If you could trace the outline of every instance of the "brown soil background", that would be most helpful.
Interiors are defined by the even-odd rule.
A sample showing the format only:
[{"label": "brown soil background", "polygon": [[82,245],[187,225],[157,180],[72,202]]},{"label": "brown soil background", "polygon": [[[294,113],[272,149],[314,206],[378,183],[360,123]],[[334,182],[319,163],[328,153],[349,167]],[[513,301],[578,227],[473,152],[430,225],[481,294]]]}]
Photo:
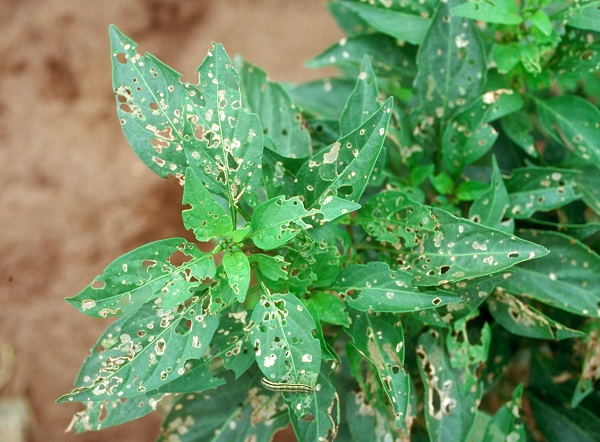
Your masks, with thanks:
[{"label": "brown soil background", "polygon": [[157,435],[160,416],[156,414],[123,426],[80,436],[63,433],[72,416],[82,405],[53,403],[58,396],[69,391],[82,361],[108,322],[85,317],[62,300],[77,293],[116,257],[147,242],[185,234],[180,217],[181,190],[174,180],[162,180],[147,169],[135,155],[124,138],[117,118],[111,84],[110,52],[107,28],[111,22],[139,43],[141,52],[148,51],[184,74],[184,79],[194,81],[194,71],[214,40],[223,43],[230,56],[239,54],[268,71],[272,80],[298,81],[322,75],[302,67],[302,62],[320,52],[342,35],[321,0],[232,0],[226,1],[118,0],[0,0],[0,345],[8,344],[14,349],[16,361],[12,380],[0,390],[0,400],[25,395],[32,405],[31,441],[152,441]]}]

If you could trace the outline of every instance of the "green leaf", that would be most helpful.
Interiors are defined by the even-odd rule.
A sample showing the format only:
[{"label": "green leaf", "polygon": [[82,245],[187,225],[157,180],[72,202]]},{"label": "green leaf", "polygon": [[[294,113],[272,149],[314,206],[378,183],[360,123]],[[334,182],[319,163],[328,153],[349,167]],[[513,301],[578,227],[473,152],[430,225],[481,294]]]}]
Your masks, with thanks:
[{"label": "green leaf", "polygon": [[292,101],[288,94],[282,86],[269,80],[265,72],[256,66],[240,58],[236,58],[236,65],[241,78],[241,88],[244,107],[247,111],[256,113],[259,117],[263,128],[263,133],[274,141],[278,153],[285,157],[299,158],[311,156],[313,152],[311,147],[309,134],[305,126],[301,112]]},{"label": "green leaf", "polygon": [[544,35],[549,36],[553,30],[551,21],[547,13],[540,9],[532,14],[529,18],[532,24],[540,30]]},{"label": "green leaf", "polygon": [[496,64],[497,69],[500,74],[507,74],[521,62],[521,46],[519,43],[513,42],[514,43],[500,44],[495,45],[493,51],[493,58]]},{"label": "green leaf", "polygon": [[252,216],[251,223],[253,231],[251,238],[256,246],[264,250],[272,250],[286,243],[296,236],[300,231],[313,227],[302,219],[318,213],[317,209],[306,210],[301,200],[297,197],[287,199],[283,196],[279,196],[267,201],[256,208]]},{"label": "green leaf", "polygon": [[102,318],[118,315],[128,315],[136,311],[145,303],[158,297],[162,300],[163,307],[168,309],[184,301],[192,296],[191,289],[200,286],[203,280],[213,278],[216,270],[212,254],[207,254],[198,249],[196,245],[189,243],[184,238],[171,238],[150,243],[140,247],[122,256],[114,261],[87,287],[74,297],[65,300],[82,312],[90,316]]},{"label": "green leaf", "polygon": [[220,206],[201,181],[192,169],[188,168],[186,172],[183,199],[182,204],[191,204],[191,209],[184,210],[182,214],[184,225],[187,229],[193,230],[195,235],[198,240],[204,242],[209,241],[214,238],[224,238],[233,232],[233,223],[231,218],[224,209]]},{"label": "green leaf", "polygon": [[443,134],[442,145],[442,152],[446,167],[453,174],[459,174],[465,166],[476,161],[486,154],[498,137],[498,133],[487,121],[492,110],[491,101],[488,105],[485,96],[475,101],[453,117],[446,126]]},{"label": "green leaf", "polygon": [[399,45],[396,39],[382,34],[364,34],[344,38],[314,58],[304,64],[312,68],[319,68],[329,66],[336,66],[342,68],[359,70],[363,62],[363,57],[368,55],[374,71],[378,78],[393,77],[411,82],[416,74],[415,53],[414,47],[407,45]]},{"label": "green leaf", "polygon": [[580,198],[576,188],[576,179],[579,174],[576,170],[532,166],[513,170],[512,175],[506,183],[506,188],[509,193],[510,201],[510,215],[517,219],[526,219],[532,216],[535,212],[540,211],[546,212],[566,205]]},{"label": "green leaf", "polygon": [[[419,337],[417,350],[419,371],[424,385],[425,393],[425,419],[429,435],[431,441],[442,441],[451,440],[460,441],[465,440],[475,420],[475,413],[471,410],[476,410],[483,392],[482,386],[475,376],[475,371],[478,365],[479,360],[471,360],[465,365],[460,364],[452,365],[452,357],[445,348],[443,336],[437,330],[430,330]],[[448,343],[456,340],[449,335]],[[463,345],[470,345],[468,340]]]},{"label": "green leaf", "polygon": [[446,121],[455,113],[463,107],[468,105],[480,95],[485,84],[486,64],[485,49],[478,31],[474,23],[470,20],[450,15],[450,9],[459,4],[460,0],[450,0],[446,2],[441,2],[424,39],[417,56],[418,73],[415,79],[415,93],[425,114]]},{"label": "green leaf", "polygon": [[372,314],[364,312],[351,311],[352,324],[350,334],[356,347],[361,354],[375,366],[385,393],[388,397],[394,411],[394,421],[397,428],[405,427],[409,404],[410,382],[409,376],[404,367],[404,353],[405,345],[402,325],[397,316],[390,314]]},{"label": "green leaf", "polygon": [[276,281],[287,278],[287,273],[286,269],[289,264],[285,261],[283,257],[278,255],[272,256],[255,253],[248,256],[250,263],[255,264],[261,274],[269,280]]},{"label": "green leaf", "polygon": [[377,81],[369,57],[365,55],[363,59],[354,90],[353,90],[348,99],[340,117],[340,134],[347,134],[351,132],[359,125],[374,114],[381,107],[378,102],[379,92]]},{"label": "green leaf", "polygon": [[458,16],[491,23],[497,23],[509,25],[516,25],[522,23],[523,20],[518,13],[517,4],[515,0],[497,0],[493,1],[485,0],[469,0],[450,9],[450,13],[454,16]]},{"label": "green leaf", "polygon": [[514,220],[505,221],[507,210],[510,206],[510,200],[495,157],[492,158],[492,176],[489,188],[486,192],[471,205],[469,212],[469,219],[474,222],[509,233],[514,233]]},{"label": "green leaf", "polygon": [[188,361],[185,374],[158,389],[162,393],[192,393],[212,389],[231,382],[231,372],[236,380],[245,373],[255,361],[253,345],[250,341],[250,331],[252,326],[249,322],[246,310],[237,311],[230,309],[220,316],[218,330],[213,337],[207,350],[198,358]]},{"label": "green leaf", "polygon": [[87,401],[85,410],[76,413],[65,432],[75,430],[76,434],[90,431],[98,431],[102,429],[121,424],[137,419],[155,411],[157,406],[164,395],[159,394],[144,396],[138,396],[134,398],[125,398],[118,400]]},{"label": "green leaf", "polygon": [[450,176],[446,172],[442,172],[437,175],[430,176],[430,180],[432,185],[437,192],[443,195],[451,194],[454,189],[454,182]]},{"label": "green leaf", "polygon": [[267,146],[263,152],[263,157],[261,183],[261,188],[258,192],[264,192],[264,201],[283,195],[289,198],[295,196],[293,190],[297,173],[306,160],[302,159],[296,159],[283,157]]},{"label": "green leaf", "polygon": [[535,146],[535,139],[532,134],[533,130],[533,125],[531,119],[527,113],[523,112],[518,112],[504,116],[500,121],[504,135],[505,134],[520,148],[531,157],[536,158],[539,156]]},{"label": "green leaf", "polygon": [[567,95],[546,100],[536,100],[536,108],[541,122],[552,137],[564,145],[567,149],[593,166],[600,167],[600,148],[597,143],[598,129],[600,125],[600,110],[584,98]]},{"label": "green leaf", "polygon": [[368,24],[379,31],[392,37],[399,40],[403,40],[413,44],[419,44],[422,40],[430,24],[430,20],[419,15],[415,15],[384,7],[373,6],[366,4],[347,1],[340,1],[342,5],[355,12]]},{"label": "green leaf", "polygon": [[202,101],[186,98],[185,102],[186,120],[184,127],[184,138],[188,144],[186,151],[189,164],[211,192],[224,197],[229,203],[230,210],[239,207],[240,198],[244,197],[253,207],[258,201],[255,193],[260,183],[263,146],[263,130],[257,115],[247,113],[243,110],[238,76],[230,59],[221,45],[215,44],[197,70],[199,77],[199,86],[202,91]]},{"label": "green leaf", "polygon": [[473,201],[478,200],[484,196],[489,190],[489,185],[480,181],[474,180],[469,180],[467,181],[463,181],[457,186],[456,191],[456,199],[459,201]]},{"label": "green leaf", "polygon": [[297,193],[305,195],[305,205],[309,208],[321,206],[326,198],[330,196],[336,196],[356,203],[365,189],[378,157],[382,149],[386,131],[391,114],[392,98],[389,98],[377,112],[352,132],[316,154],[302,166],[298,174]]},{"label": "green leaf", "polygon": [[588,396],[596,390],[595,386],[600,377],[600,373],[598,369],[600,361],[600,321],[595,321],[589,323],[586,327],[583,343],[584,360],[582,366],[580,375],[571,400],[571,407],[576,408]]},{"label": "green leaf", "polygon": [[267,379],[272,382],[286,382],[292,384],[303,384],[311,386],[315,385],[320,368],[321,357],[319,341],[312,336],[311,331],[315,329],[315,324],[310,314],[298,299],[290,294],[274,294],[264,293],[252,314],[252,320],[256,325],[252,331],[252,337],[255,349],[255,357],[259,367]]},{"label": "green leaf", "polygon": [[495,414],[490,420],[488,424],[484,435],[482,441],[497,442],[504,442],[510,439],[526,441],[527,439],[525,429],[521,415],[522,404],[523,384],[519,384],[514,390],[512,395],[512,399],[504,404]]},{"label": "green leaf", "polygon": [[194,296],[188,301],[174,309],[164,310],[160,302],[147,302],[136,312],[113,323],[101,336],[82,366],[74,391],[59,398],[59,402],[74,401],[97,401],[106,399],[113,400],[134,397],[157,389],[186,373],[187,360],[200,358],[207,348],[219,324],[218,318],[202,310],[203,296]]},{"label": "green leaf", "polygon": [[545,315],[536,308],[521,301],[517,298],[507,293],[497,292],[488,301],[489,310],[496,321],[513,334],[530,338],[553,340],[559,340],[580,337],[583,333],[569,328]]},{"label": "green leaf", "polygon": [[410,312],[438,307],[453,302],[461,302],[460,298],[453,296],[447,296],[442,294],[422,292],[412,286],[410,273],[399,270],[390,270],[389,266],[382,262],[370,262],[365,265],[351,265],[344,270],[338,279],[330,288],[342,295],[347,295],[351,290],[356,296],[348,298],[347,302],[350,307],[363,311],[388,312],[398,313],[403,312]]},{"label": "green leaf", "polygon": [[250,282],[250,264],[248,258],[244,252],[238,251],[234,252],[228,251],[223,256],[222,265],[227,275],[228,283],[236,295],[239,303],[244,302]]},{"label": "green leaf", "polygon": [[344,216],[361,208],[360,204],[340,198],[339,197],[330,195],[324,199],[319,211],[324,217],[318,222],[322,225],[327,222],[333,221],[340,217]]},{"label": "green leaf", "polygon": [[252,383],[256,383],[256,379],[248,376],[234,382],[213,390],[200,393],[183,395],[178,397],[162,423],[160,436],[157,442],[170,442],[175,440],[179,442],[195,442],[200,441],[225,442],[250,440],[263,441],[269,441],[273,439],[275,433],[284,428],[290,423],[285,411],[285,403],[257,389]]},{"label": "green leaf", "polygon": [[561,18],[565,18],[568,25],[576,28],[600,32],[600,8],[597,0],[583,0],[585,1],[571,3]]},{"label": "green leaf", "polygon": [[366,203],[358,220],[368,233],[380,241],[386,242],[394,246],[394,259],[400,263],[400,268],[414,274],[413,284],[417,286],[430,285],[438,285],[453,281],[487,275],[507,269],[520,262],[542,256],[548,252],[545,248],[504,233],[472,222],[463,218],[457,218],[443,210],[422,205],[411,200],[402,191],[386,191],[378,194]]},{"label": "green leaf", "polygon": [[181,75],[150,54],[142,56],[136,52],[137,44],[119,31],[115,26],[111,25],[109,29],[112,54],[112,81],[117,103],[117,110],[123,131],[134,151],[147,166],[161,177],[167,177],[170,173],[182,179],[188,161],[183,149],[184,141],[182,137],[183,121],[182,117],[184,97],[190,94],[199,94],[197,88],[187,83],[183,84],[179,81]]},{"label": "green leaf", "polygon": [[582,172],[574,177],[577,187],[577,189],[580,193],[582,199],[589,208],[596,213],[596,215],[600,216],[600,174],[598,168],[587,168],[580,171]]},{"label": "green leaf", "polygon": [[320,319],[325,322],[336,325],[340,325],[346,327],[350,326],[349,318],[345,303],[335,296],[322,292],[318,292],[306,299],[305,303],[307,307],[312,308],[317,312]]},{"label": "green leaf", "polygon": [[382,412],[375,404],[366,401],[365,392],[361,391],[355,392],[351,391],[347,393],[345,402],[346,406],[346,417],[353,442],[385,442],[393,435],[395,436],[398,431],[393,425],[387,414]]},{"label": "green leaf", "polygon": [[540,244],[547,248],[550,252],[544,257],[521,264],[513,269],[514,275],[502,283],[502,287],[512,294],[533,298],[559,309],[579,315],[594,317],[600,317],[600,311],[599,307],[600,297],[596,289],[600,284],[600,256],[583,244],[572,238],[556,232],[529,230],[522,230],[517,233],[522,237]]},{"label": "green leaf", "polygon": [[325,79],[309,81],[298,85],[287,85],[286,89],[292,100],[306,112],[317,117],[328,119],[338,120],[349,95],[352,91],[355,85],[355,80],[332,78],[325,78]]}]

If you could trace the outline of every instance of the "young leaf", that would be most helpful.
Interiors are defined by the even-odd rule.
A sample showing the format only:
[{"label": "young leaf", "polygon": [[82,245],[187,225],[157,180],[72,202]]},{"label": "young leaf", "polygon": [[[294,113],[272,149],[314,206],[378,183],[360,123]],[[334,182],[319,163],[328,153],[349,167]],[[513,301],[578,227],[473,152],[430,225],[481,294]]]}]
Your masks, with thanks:
[{"label": "young leaf", "polygon": [[342,5],[355,12],[368,24],[379,31],[396,39],[406,41],[413,44],[419,44],[422,40],[430,24],[430,20],[419,15],[406,13],[395,9],[360,3],[349,1],[340,1]]},{"label": "young leaf", "polygon": [[418,74],[415,79],[415,93],[425,114],[446,121],[455,113],[463,107],[468,105],[480,95],[485,84],[486,62],[485,49],[478,31],[473,21],[450,15],[450,9],[460,4],[460,0],[449,0],[440,3],[417,55]]},{"label": "young leaf", "polygon": [[587,162],[591,166],[600,167],[600,148],[596,142],[600,125],[600,110],[584,98],[567,95],[546,100],[536,100],[536,108],[541,122],[552,137],[564,145],[567,149]]},{"label": "young leaf", "polygon": [[510,201],[510,214],[517,219],[526,219],[532,216],[537,211],[549,211],[566,205],[580,198],[576,188],[576,180],[579,172],[575,170],[530,166],[513,170],[510,178],[506,183],[506,188],[509,193]]},{"label": "young leaf", "polygon": [[92,283],[76,296],[65,300],[88,316],[103,318],[118,315],[128,315],[134,312],[147,302],[160,297],[164,308],[168,309],[179,304],[192,296],[191,289],[200,286],[203,280],[213,278],[216,270],[212,254],[207,254],[198,249],[196,245],[189,243],[184,238],[172,238],[146,244],[122,256],[111,263],[100,276],[96,277]]},{"label": "young leaf", "polygon": [[297,193],[305,195],[305,205],[309,208],[320,207],[328,196],[336,196],[357,203],[365,188],[382,148],[391,112],[392,101],[390,97],[377,112],[353,131],[331,145],[315,154],[301,169],[298,174]]},{"label": "young leaf", "polygon": [[239,380],[217,389],[200,393],[179,396],[162,423],[161,432],[158,442],[237,441],[251,440],[260,441],[271,441],[275,433],[288,425],[290,421],[285,413],[285,404],[280,400],[276,400],[270,395],[252,385],[256,383],[255,377],[247,376]]},{"label": "young leaf", "polygon": [[150,392],[185,374],[187,360],[200,358],[208,346],[217,328],[219,320],[202,310],[204,296],[194,296],[188,302],[170,310],[164,310],[160,302],[147,302],[136,312],[113,323],[101,336],[82,366],[74,391],[59,398],[59,402],[74,401],[87,401],[112,400],[135,397],[146,392]]},{"label": "young leaf", "polygon": [[492,159],[492,175],[489,189],[471,205],[469,212],[469,219],[474,222],[512,234],[514,231],[514,220],[504,221],[507,210],[510,206],[509,197],[498,167],[495,156]]},{"label": "young leaf", "polygon": [[519,384],[514,390],[512,395],[512,399],[503,405],[490,420],[486,429],[483,441],[498,442],[508,441],[511,437],[517,440],[527,441],[525,429],[521,415],[523,388],[523,384]]},{"label": "young leaf", "polygon": [[277,148],[276,152],[284,157],[301,158],[313,155],[309,134],[303,123],[303,118],[301,113],[282,86],[268,80],[265,72],[257,67],[240,58],[236,58],[236,66],[241,78],[241,89],[244,107],[247,111],[256,113],[259,117],[263,128],[263,133],[272,139]]},{"label": "young leaf", "polygon": [[137,44],[119,31],[115,26],[111,25],[109,29],[112,53],[113,87],[117,102],[117,110],[124,133],[136,153],[147,166],[161,177],[167,177],[170,173],[182,178],[187,164],[187,159],[183,147],[184,141],[182,137],[183,121],[181,116],[183,111],[183,97],[191,93],[199,94],[197,88],[189,84],[180,83],[181,74],[172,69],[150,54],[142,56],[136,52]]},{"label": "young leaf", "polygon": [[377,195],[366,203],[359,219],[366,231],[380,241],[384,241],[394,245],[394,257],[401,265],[401,269],[406,270],[414,275],[413,284],[417,286],[436,285],[495,273],[508,268],[520,262],[545,255],[548,251],[543,247],[493,229],[454,216],[443,210],[422,205],[411,200],[402,191],[386,191]]},{"label": "young leaf", "polygon": [[348,297],[347,302],[350,307],[363,311],[388,312],[399,313],[434,308],[453,302],[460,302],[462,298],[435,293],[422,292],[411,285],[412,275],[407,272],[399,270],[390,270],[389,266],[382,262],[370,262],[365,265],[351,265],[344,270],[336,282],[329,287],[341,294],[347,294],[351,291],[355,293],[355,297]]},{"label": "young leaf", "polygon": [[233,232],[233,222],[231,218],[224,209],[220,206],[201,181],[192,169],[188,168],[186,172],[183,199],[183,204],[191,204],[191,209],[182,211],[182,216],[185,228],[193,230],[198,241],[204,242],[209,241],[214,238],[224,238]]},{"label": "young leaf", "polygon": [[368,360],[375,365],[383,388],[390,401],[394,412],[394,421],[397,428],[405,427],[408,413],[410,386],[409,376],[404,367],[404,353],[405,345],[402,324],[394,314],[372,314],[355,310],[351,312],[352,326],[349,332],[358,351]]},{"label": "young leaf", "polygon": [[288,199],[282,196],[279,196],[267,201],[256,208],[252,216],[251,224],[253,231],[251,238],[256,246],[264,250],[272,250],[288,242],[293,238],[301,231],[313,227],[302,219],[318,213],[317,209],[306,210],[299,198],[295,197]]},{"label": "young leaf", "polygon": [[522,230],[517,233],[525,239],[532,240],[546,247],[550,252],[547,256],[521,264],[513,268],[514,274],[500,285],[510,293],[536,299],[553,307],[579,315],[600,318],[600,310],[599,306],[600,298],[596,288],[600,286],[600,256],[583,244],[563,234],[549,231]]},{"label": "young leaf", "polygon": [[256,361],[267,379],[272,382],[286,382],[290,384],[302,384],[314,386],[320,369],[321,357],[319,341],[312,336],[311,331],[316,327],[310,314],[298,299],[290,294],[274,294],[264,293],[252,314],[252,320],[256,325],[252,331]]},{"label": "young leaf", "polygon": [[222,264],[227,276],[228,283],[237,297],[238,302],[242,303],[245,300],[250,282],[250,264],[248,258],[244,252],[238,251],[228,251],[223,256]]},{"label": "young leaf", "polygon": [[199,77],[199,86],[202,91],[202,101],[189,99],[185,100],[186,121],[184,127],[184,138],[188,144],[186,151],[189,163],[200,179],[210,191],[227,199],[231,211],[239,206],[239,201],[243,197],[252,205],[257,204],[258,200],[255,193],[260,183],[263,146],[263,130],[257,115],[246,113],[242,108],[239,78],[230,59],[221,45],[215,44],[197,70]]},{"label": "young leaf", "polygon": [[531,338],[553,340],[559,340],[580,337],[583,333],[569,328],[558,322],[551,319],[535,308],[521,301],[517,298],[507,293],[497,292],[488,301],[489,310],[496,321],[510,332],[515,335]]}]

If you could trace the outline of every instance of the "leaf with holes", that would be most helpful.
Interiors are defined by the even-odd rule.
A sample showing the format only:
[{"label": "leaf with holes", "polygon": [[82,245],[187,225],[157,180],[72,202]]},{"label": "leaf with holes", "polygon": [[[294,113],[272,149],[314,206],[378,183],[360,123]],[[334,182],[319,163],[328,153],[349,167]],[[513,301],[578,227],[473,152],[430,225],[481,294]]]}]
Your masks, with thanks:
[{"label": "leaf with holes", "polygon": [[547,100],[536,100],[536,109],[541,122],[550,136],[562,144],[568,150],[587,162],[591,166],[600,167],[600,148],[597,143],[598,131],[600,127],[600,109],[583,98],[570,95],[565,95]]},{"label": "leaf with holes", "polygon": [[402,324],[397,317],[391,314],[373,314],[352,310],[351,315],[352,325],[349,332],[358,351],[375,366],[385,393],[388,397],[393,409],[394,421],[397,428],[406,427],[406,417],[408,413],[410,386],[409,376],[403,367],[404,361],[404,351],[405,345]]},{"label": "leaf with holes", "polygon": [[514,389],[511,400],[502,405],[490,420],[484,433],[483,441],[505,441],[512,437],[516,440],[527,440],[525,429],[522,416],[522,406],[523,384],[520,384]]},{"label": "leaf with holes", "polygon": [[255,265],[257,270],[265,277],[273,281],[284,280],[287,278],[287,272],[286,270],[289,265],[281,255],[272,256],[256,253],[249,256],[248,257],[251,264]]},{"label": "leaf with holes", "polygon": [[192,296],[191,289],[199,286],[203,280],[213,278],[216,270],[212,254],[207,254],[182,238],[172,238],[147,244],[122,256],[111,263],[92,283],[76,296],[65,300],[81,311],[90,316],[103,318],[118,315],[128,315],[134,312],[147,302],[160,297],[166,309],[177,305]]},{"label": "leaf with holes", "polygon": [[109,31],[111,42],[113,87],[117,103],[117,110],[124,133],[136,153],[147,166],[161,177],[166,177],[170,174],[182,177],[187,166],[187,159],[183,147],[185,142],[182,136],[183,124],[183,99],[191,94],[199,96],[199,92],[196,87],[187,83],[183,84],[179,80],[181,75],[150,54],[143,56],[137,53],[137,44],[119,31],[115,26],[111,24]]},{"label": "leaf with holes", "polygon": [[377,195],[365,204],[365,209],[370,215],[359,220],[369,234],[394,246],[390,251],[400,264],[400,268],[414,274],[413,284],[417,286],[437,285],[459,280],[492,274],[511,267],[520,262],[545,255],[548,251],[543,247],[493,229],[472,222],[463,218],[458,218],[443,210],[422,205],[411,200],[402,191],[386,191]]},{"label": "leaf with holes", "polygon": [[506,293],[498,292],[488,299],[488,306],[491,314],[497,322],[513,334],[530,338],[552,340],[560,340],[584,336],[583,333],[569,328],[558,322],[553,320],[534,307],[523,302],[516,297]]},{"label": "leaf with holes", "polygon": [[231,210],[238,207],[243,196],[252,206],[259,203],[255,193],[260,183],[263,146],[263,130],[258,116],[244,111],[242,107],[239,79],[230,59],[221,45],[215,44],[197,70],[199,77],[198,87],[202,90],[202,102],[186,97],[184,103],[186,119],[184,126],[184,138],[186,142],[186,152],[189,163],[198,176],[207,186],[208,190],[225,198]]},{"label": "leaf with holes", "polygon": [[548,255],[536,260],[520,264],[514,268],[514,275],[501,284],[509,293],[535,299],[556,308],[579,315],[600,318],[600,295],[596,290],[600,285],[600,256],[579,241],[560,233],[548,231],[522,230],[516,233],[526,239],[534,241],[544,246],[550,251]]},{"label": "leaf with holes", "polygon": [[227,276],[227,280],[229,285],[237,297],[238,302],[244,302],[250,282],[250,264],[248,258],[244,252],[238,251],[227,251],[223,256],[222,264]]},{"label": "leaf with holes", "polygon": [[288,199],[282,196],[279,196],[267,201],[256,208],[252,216],[251,223],[253,231],[251,237],[255,245],[264,250],[272,250],[288,242],[303,230],[307,229],[313,226],[302,220],[319,212],[315,208],[307,211],[299,198],[295,197]]},{"label": "leaf with holes", "polygon": [[511,219],[505,220],[510,204],[509,196],[499,170],[495,156],[492,159],[492,175],[489,188],[483,195],[474,201],[469,210],[469,219],[474,222],[509,233],[514,233],[514,220]]},{"label": "leaf with holes", "polygon": [[310,314],[300,301],[291,294],[276,294],[264,293],[252,313],[252,321],[256,324],[252,331],[252,336],[257,363],[264,375],[269,381],[278,383],[301,384],[314,386],[320,369],[321,357],[319,341],[313,337],[311,331],[315,329],[315,324]]},{"label": "leaf with holes", "polygon": [[285,404],[279,400],[255,386],[251,387],[252,383],[256,384],[257,377],[249,375],[230,384],[205,392],[182,395],[177,398],[163,422],[158,442],[171,442],[175,440],[179,442],[214,441],[241,441],[245,440],[266,441],[272,440],[275,433],[289,425],[289,420],[285,412]]},{"label": "leaf with holes", "polygon": [[183,204],[189,204],[192,208],[183,211],[182,215],[184,226],[188,229],[192,230],[199,241],[205,242],[215,238],[224,238],[233,232],[233,222],[231,218],[223,208],[218,203],[206,188],[192,169],[188,168],[186,172],[183,199]]},{"label": "leaf with holes", "polygon": [[595,385],[600,378],[600,321],[589,322],[585,327],[585,336],[582,340],[582,347],[584,358],[579,378],[571,399],[570,407],[575,408],[588,396],[596,391]]},{"label": "leaf with holes", "polygon": [[347,302],[350,307],[363,311],[388,312],[398,313],[405,312],[410,312],[438,307],[453,302],[460,302],[461,298],[454,296],[448,296],[434,292],[430,293],[422,292],[411,284],[412,274],[399,270],[390,270],[389,266],[382,262],[371,262],[364,265],[355,264],[346,268],[330,288],[336,291],[341,295],[346,295],[353,291],[353,296],[348,298]]},{"label": "leaf with holes", "polygon": [[564,206],[580,198],[576,182],[580,173],[576,170],[562,169],[546,167],[531,166],[512,170],[512,176],[506,182],[506,186],[510,199],[510,215],[517,219],[526,219],[532,216],[537,211],[547,212]]},{"label": "leaf with holes", "polygon": [[328,196],[336,196],[357,203],[365,188],[382,148],[391,113],[392,99],[390,98],[377,112],[353,131],[326,148],[320,151],[304,164],[298,174],[297,193],[305,195],[305,205],[309,208],[321,206]]},{"label": "leaf with holes", "polygon": [[236,66],[241,78],[241,89],[244,108],[249,112],[256,113],[260,118],[264,134],[273,140],[276,147],[276,152],[285,157],[298,158],[309,157],[313,154],[309,134],[300,111],[292,101],[285,89],[277,83],[269,81],[265,72],[257,67],[240,58],[236,58]]},{"label": "leaf with holes", "polygon": [[218,318],[207,313],[202,308],[203,296],[194,296],[187,302],[169,310],[164,310],[160,302],[147,302],[136,312],[113,323],[101,336],[82,366],[74,391],[59,398],[59,402],[112,400],[134,397],[152,391],[185,374],[188,360],[201,358],[207,348],[218,326]]},{"label": "leaf with holes", "polygon": [[486,70],[486,62],[485,49],[475,23],[467,19],[451,15],[450,10],[455,6],[461,4],[461,0],[451,0],[440,3],[417,55],[418,74],[415,79],[415,93],[425,114],[433,116],[442,121],[447,121],[458,111],[479,97],[485,84]]}]

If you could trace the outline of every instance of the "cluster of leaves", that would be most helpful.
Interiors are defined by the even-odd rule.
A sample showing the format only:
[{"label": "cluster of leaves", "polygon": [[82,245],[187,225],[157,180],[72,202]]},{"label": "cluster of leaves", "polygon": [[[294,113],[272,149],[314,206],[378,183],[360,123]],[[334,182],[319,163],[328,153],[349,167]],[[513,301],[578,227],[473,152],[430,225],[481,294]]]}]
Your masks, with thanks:
[{"label": "cluster of leaves", "polygon": [[297,85],[273,84],[260,69],[241,59],[232,62],[221,46],[215,43],[198,70],[199,84],[180,83],[180,75],[149,54],[139,55],[135,43],[111,26],[114,88],[123,131],[141,160],[161,177],[176,176],[183,183],[183,222],[198,242],[175,238],[152,242],[119,258],[69,303],[92,318],[118,317],[101,336],[84,363],[73,390],[59,401],[81,401],[87,406],[70,425],[77,431],[97,430],[141,417],[158,407],[166,411],[160,441],[267,440],[291,423],[299,440],[473,440],[599,440],[600,395],[595,385],[600,377],[600,193],[600,78],[600,10],[595,0],[446,0],[330,0],[328,8],[348,36],[307,63],[312,67],[336,66],[341,76]]}]

